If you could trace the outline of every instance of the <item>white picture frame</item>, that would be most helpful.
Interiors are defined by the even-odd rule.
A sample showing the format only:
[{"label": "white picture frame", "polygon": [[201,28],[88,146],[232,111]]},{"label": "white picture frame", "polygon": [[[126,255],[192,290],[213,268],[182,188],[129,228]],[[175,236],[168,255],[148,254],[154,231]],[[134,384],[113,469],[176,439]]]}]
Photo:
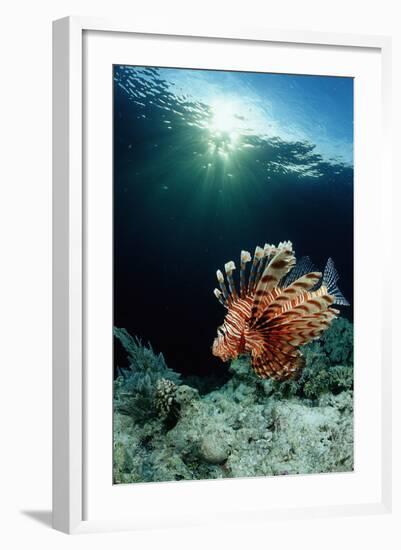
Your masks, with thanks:
[{"label": "white picture frame", "polygon": [[[390,93],[390,65],[391,43],[388,37],[343,35],[256,29],[219,29],[144,28],[140,25],[81,17],[69,17],[54,22],[53,45],[53,415],[53,528],[69,533],[191,524],[213,521],[264,521],[265,509],[256,497],[254,506],[245,510],[236,504],[234,496],[239,490],[245,497],[254,494],[257,480],[232,480],[167,484],[149,484],[123,489],[115,498],[142,503],[134,513],[123,517],[107,512],[105,492],[94,493],[91,487],[105,483],[91,461],[85,458],[89,446],[100,445],[96,438],[91,439],[91,411],[87,402],[93,380],[88,374],[88,350],[92,336],[87,321],[91,314],[87,303],[88,283],[86,273],[89,263],[99,261],[91,256],[91,239],[88,235],[88,208],[92,220],[97,206],[85,188],[87,173],[85,158],[89,149],[84,133],[88,108],[84,87],[91,74],[84,71],[84,59],[93,61],[84,36],[107,36],[107,51],[113,51],[112,44],[118,40],[145,37],[147,43],[170,37],[173,45],[174,40],[207,45],[210,51],[217,50],[223,44],[227,51],[234,46],[256,44],[261,48],[272,45],[313,50],[317,48],[336,49],[343,57],[360,52],[374,52],[377,70],[374,77],[378,92],[377,122],[379,126],[380,156],[376,159],[375,172],[379,178],[375,188],[367,183],[364,196],[356,189],[356,198],[359,202],[357,236],[370,232],[371,207],[380,201],[374,239],[381,244],[381,253],[390,257],[388,214],[391,208],[390,162],[389,157]],[[363,477],[348,499],[339,497],[318,506],[318,500],[300,501],[289,507],[285,505],[269,505],[269,517],[311,517],[315,515],[343,515],[390,512],[391,506],[391,371],[389,313],[389,294],[381,291],[388,282],[388,276],[384,270],[380,272],[376,302],[371,306],[377,308],[375,351],[366,360],[371,371],[377,370],[374,403],[377,413],[377,430],[372,430],[377,459],[371,458],[377,481],[375,489],[362,495]],[[230,503],[229,512],[217,514],[213,507],[194,508],[180,513],[179,502],[192,496],[204,505],[207,499]],[[313,484],[312,476],[305,480],[289,478],[269,483],[282,483],[285,492],[298,485],[303,491],[306,483]],[[153,509],[159,494],[161,503],[173,500],[177,505],[176,511],[164,516]],[[356,157],[358,169],[368,177],[368,158]],[[99,499],[98,513],[88,516],[88,500]],[[106,402],[102,411],[96,410],[107,426],[110,407]],[[158,59],[163,54],[155,47],[149,54],[149,59]],[[360,275],[370,252],[360,254]],[[296,72],[305,73],[305,63],[300,57]],[[353,68],[344,66],[345,75],[352,76]],[[104,45],[98,44],[99,55],[105,55]],[[365,289],[362,275],[356,282]],[[314,490],[319,491],[318,485],[326,482],[320,478]],[[362,423],[356,422],[356,430],[364,428]],[[109,119],[102,128],[110,128]],[[228,55],[225,63],[230,66],[231,61]],[[111,144],[108,137],[102,146]],[[365,110],[365,117],[372,116]]]}]

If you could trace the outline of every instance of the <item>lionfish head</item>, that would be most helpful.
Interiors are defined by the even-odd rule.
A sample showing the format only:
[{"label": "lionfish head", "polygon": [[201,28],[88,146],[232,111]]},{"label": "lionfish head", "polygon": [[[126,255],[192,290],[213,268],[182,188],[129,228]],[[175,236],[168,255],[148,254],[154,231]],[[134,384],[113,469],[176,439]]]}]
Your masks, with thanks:
[{"label": "lionfish head", "polygon": [[214,339],[212,347],[212,352],[214,356],[219,357],[222,361],[226,362],[232,358],[225,344],[224,339],[224,333],[222,327],[217,328],[217,337]]}]

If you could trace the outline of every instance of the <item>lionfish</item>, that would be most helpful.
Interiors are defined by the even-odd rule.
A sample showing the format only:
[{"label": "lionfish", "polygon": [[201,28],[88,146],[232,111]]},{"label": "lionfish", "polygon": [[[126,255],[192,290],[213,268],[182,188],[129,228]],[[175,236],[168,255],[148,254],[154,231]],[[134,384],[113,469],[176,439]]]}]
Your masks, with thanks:
[{"label": "lionfish", "polygon": [[[224,265],[228,283],[228,291],[222,271],[218,270],[217,274],[220,290],[216,288],[214,294],[227,311],[223,324],[218,329],[212,348],[213,354],[225,361],[232,360],[242,354],[250,354],[254,371],[259,377],[285,380],[296,377],[305,364],[304,359],[299,347],[313,340],[318,339],[340,312],[333,305],[349,305],[337,286],[338,274],[330,257],[323,273],[317,271],[308,256],[303,257],[297,264],[290,240],[276,246],[267,244],[262,248],[257,245],[253,258],[248,251],[241,251],[240,276],[240,289],[238,294],[233,278],[234,262],[230,261]],[[252,261],[248,283],[246,279],[246,264]]]}]

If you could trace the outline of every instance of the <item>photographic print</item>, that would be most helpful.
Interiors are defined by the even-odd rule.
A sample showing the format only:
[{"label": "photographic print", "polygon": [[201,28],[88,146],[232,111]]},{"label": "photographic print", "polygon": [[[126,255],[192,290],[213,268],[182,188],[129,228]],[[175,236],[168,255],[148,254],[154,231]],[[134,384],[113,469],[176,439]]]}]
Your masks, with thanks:
[{"label": "photographic print", "polygon": [[113,70],[113,277],[114,310],[113,419],[113,480],[115,484],[346,472],[353,471],[353,79],[343,77],[114,65]]}]

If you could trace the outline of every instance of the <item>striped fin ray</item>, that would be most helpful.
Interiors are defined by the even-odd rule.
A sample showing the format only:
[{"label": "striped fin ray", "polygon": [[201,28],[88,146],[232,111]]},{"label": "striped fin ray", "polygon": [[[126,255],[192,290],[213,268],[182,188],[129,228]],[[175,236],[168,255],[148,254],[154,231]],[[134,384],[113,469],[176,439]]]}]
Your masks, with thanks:
[{"label": "striped fin ray", "polygon": [[302,369],[304,365],[304,360],[302,356],[292,360],[290,360],[283,364],[277,362],[266,357],[265,354],[254,359],[253,368],[256,374],[262,379],[269,378],[279,381],[284,381],[296,377],[296,373]]},{"label": "striped fin ray", "polygon": [[237,300],[238,297],[233,277],[232,272],[236,269],[234,261],[230,261],[225,264],[225,269],[229,286],[229,290],[233,300]]},{"label": "striped fin ray", "polygon": [[264,310],[272,303],[281,295],[281,289],[278,287],[274,287],[273,289],[263,295],[262,298],[261,302],[260,307]]},{"label": "striped fin ray", "polygon": [[293,282],[307,274],[313,272],[317,272],[316,266],[314,265],[309,256],[302,256],[297,262],[293,269],[284,277],[280,283],[280,287],[286,287],[290,286]]},{"label": "striped fin ray", "polygon": [[301,296],[302,300],[298,304],[291,308],[286,308],[287,304],[283,305],[283,310],[280,315],[286,315],[287,318],[296,318],[307,315],[311,315],[322,312],[328,309],[329,306],[333,304],[334,300],[332,296],[325,294],[321,296],[316,296],[315,293],[310,293]]},{"label": "striped fin ray", "polygon": [[248,283],[248,292],[253,292],[254,288],[255,278],[257,270],[257,266],[260,261],[263,257],[264,255],[264,251],[261,247],[257,246],[256,246],[252,263],[250,275]]},{"label": "striped fin ray", "polygon": [[266,345],[264,352],[254,358],[253,367],[256,373],[262,378],[270,377],[277,380],[284,380],[292,378],[296,373],[298,371],[304,367],[305,363],[304,359],[299,351],[281,343],[273,344],[271,343]]},{"label": "striped fin ray", "polygon": [[[322,275],[320,272],[312,272],[305,275],[296,280],[287,287],[276,287],[271,293],[263,298],[262,305],[264,312],[266,311],[270,315],[274,315],[282,311],[283,305],[289,303],[293,304],[295,299],[299,296],[306,293],[310,289],[315,286],[320,279]],[[275,295],[273,296],[273,291]]]},{"label": "striped fin ray", "polygon": [[217,270],[216,275],[218,280],[222,295],[223,295],[224,302],[227,302],[228,300],[228,292],[224,281],[224,277],[223,273],[219,270]]},{"label": "striped fin ray", "polygon": [[214,290],[214,294],[218,300],[224,307],[228,307],[226,302],[224,299],[223,294],[219,289],[215,288]]},{"label": "striped fin ray", "polygon": [[252,260],[251,255],[248,251],[242,250],[241,253],[240,277],[240,294],[242,298],[246,292],[246,263],[247,263]]},{"label": "striped fin ray", "polygon": [[326,287],[329,294],[334,297],[334,304],[349,306],[349,303],[344,296],[338,287],[337,283],[339,276],[334,264],[333,259],[329,258],[326,265],[323,276],[322,284]]},{"label": "striped fin ray", "polygon": [[312,340],[320,338],[322,332],[327,329],[331,321],[320,316],[316,316],[314,320],[305,321],[297,323],[289,323],[286,327],[274,328],[267,330],[269,340],[277,336],[288,344],[296,347],[307,343]]},{"label": "striped fin ray", "polygon": [[257,320],[263,312],[263,299],[265,295],[278,285],[279,281],[284,277],[295,264],[295,257],[292,250],[284,248],[276,254],[266,267],[256,288],[252,313],[253,320]]},{"label": "striped fin ray", "polygon": [[288,330],[296,330],[308,327],[308,323],[313,323],[319,320],[319,322],[325,322],[330,324],[333,319],[337,317],[339,311],[329,307],[327,310],[317,314],[307,315],[301,316],[295,319],[292,317],[288,317],[285,313],[273,319],[267,319],[265,322],[258,324],[256,328],[262,333],[276,331],[284,332]]},{"label": "striped fin ray", "polygon": [[263,251],[263,256],[260,261],[258,267],[257,272],[255,278],[254,286],[255,288],[258,284],[260,280],[262,274],[265,268],[267,263],[269,263],[269,262],[273,256],[276,249],[273,245],[270,245],[266,243],[264,246]]},{"label": "striped fin ray", "polygon": [[257,321],[254,326],[255,329],[261,330],[265,328],[270,328],[284,324],[294,323],[300,319],[308,319],[312,316],[325,314],[328,310],[336,314],[338,310],[328,309],[333,303],[334,298],[322,292],[325,290],[323,287],[322,291],[312,292],[306,292],[300,295],[292,302],[287,302],[283,304],[279,310],[273,313],[267,309]]},{"label": "striped fin ray", "polygon": [[277,331],[282,332],[295,332],[300,329],[305,328],[313,328],[318,325],[332,321],[336,317],[338,312],[330,308],[325,311],[318,313],[303,316],[296,319],[291,319],[289,322],[284,313],[284,315],[275,319],[271,324],[266,327],[269,331],[273,332]]}]

